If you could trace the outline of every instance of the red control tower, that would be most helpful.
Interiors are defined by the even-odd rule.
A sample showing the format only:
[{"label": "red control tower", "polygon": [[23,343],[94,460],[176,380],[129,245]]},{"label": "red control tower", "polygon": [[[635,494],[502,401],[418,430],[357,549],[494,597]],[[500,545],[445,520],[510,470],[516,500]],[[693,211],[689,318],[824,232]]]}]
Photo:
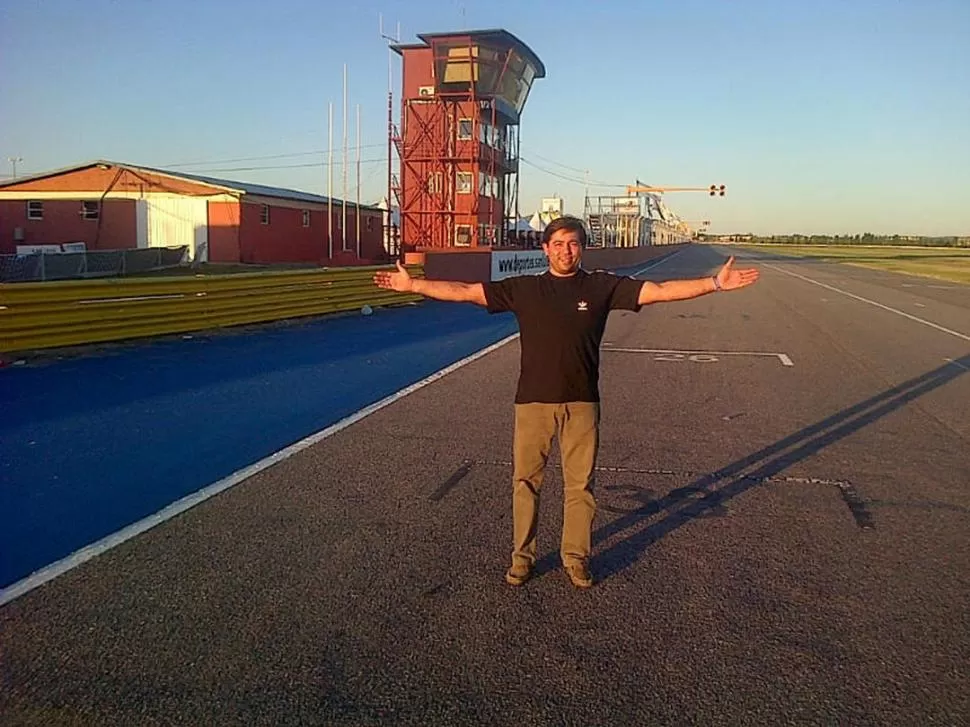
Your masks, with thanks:
[{"label": "red control tower", "polygon": [[400,183],[391,185],[400,210],[401,240],[403,252],[432,248],[499,246],[504,243],[507,219],[517,216],[519,149],[517,128],[533,81],[546,75],[544,65],[530,48],[506,30],[481,30],[418,35],[422,43],[391,46],[403,58],[401,133],[391,132],[400,161]]}]

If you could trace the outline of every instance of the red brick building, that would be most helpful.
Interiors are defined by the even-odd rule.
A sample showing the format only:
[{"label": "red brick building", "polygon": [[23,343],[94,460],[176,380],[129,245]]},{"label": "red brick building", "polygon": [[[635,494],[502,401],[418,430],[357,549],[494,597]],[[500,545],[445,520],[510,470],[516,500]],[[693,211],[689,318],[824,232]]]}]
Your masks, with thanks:
[{"label": "red brick building", "polygon": [[302,262],[326,265],[348,265],[387,260],[383,242],[383,211],[376,207],[360,205],[359,251],[357,229],[358,210],[353,202],[346,203],[346,231],[344,235],[344,202],[304,192],[105,161],[95,162],[0,183],[0,253],[14,253],[17,246],[84,242],[88,251],[189,245],[194,260],[216,262],[259,263]]}]

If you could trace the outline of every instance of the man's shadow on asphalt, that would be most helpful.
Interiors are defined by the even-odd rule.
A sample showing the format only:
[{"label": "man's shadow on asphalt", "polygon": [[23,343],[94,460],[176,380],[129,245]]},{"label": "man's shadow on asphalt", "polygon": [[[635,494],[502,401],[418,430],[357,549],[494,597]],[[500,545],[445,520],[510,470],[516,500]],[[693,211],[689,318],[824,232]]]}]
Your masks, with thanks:
[{"label": "man's shadow on asphalt", "polygon": [[[592,540],[594,549],[590,568],[599,581],[618,574],[635,563],[650,545],[695,518],[719,516],[726,502],[760,484],[766,479],[777,476],[791,466],[810,457],[831,444],[845,438],[924,395],[947,384],[970,371],[970,353],[827,417],[734,462],[714,472],[703,475],[687,486],[673,490],[657,500],[649,499],[649,492],[637,488],[644,505],[626,511],[620,516],[593,531]],[[559,568],[559,552],[550,552],[536,562],[536,575]],[[618,534],[631,529],[635,531],[598,554],[594,546]],[[642,528],[644,522],[661,512],[668,513],[662,519]]]}]

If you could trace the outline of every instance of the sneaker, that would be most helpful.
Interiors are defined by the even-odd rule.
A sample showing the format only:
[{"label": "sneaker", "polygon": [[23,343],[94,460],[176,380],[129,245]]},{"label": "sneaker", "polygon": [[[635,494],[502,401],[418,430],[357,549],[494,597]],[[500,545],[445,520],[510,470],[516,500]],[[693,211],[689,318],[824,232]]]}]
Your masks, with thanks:
[{"label": "sneaker", "polygon": [[578,563],[565,566],[565,571],[573,586],[580,588],[590,588],[593,584],[593,579],[586,565],[581,563]]},{"label": "sneaker", "polygon": [[521,586],[532,577],[532,566],[525,564],[513,564],[507,571],[505,575],[506,582],[513,586]]}]

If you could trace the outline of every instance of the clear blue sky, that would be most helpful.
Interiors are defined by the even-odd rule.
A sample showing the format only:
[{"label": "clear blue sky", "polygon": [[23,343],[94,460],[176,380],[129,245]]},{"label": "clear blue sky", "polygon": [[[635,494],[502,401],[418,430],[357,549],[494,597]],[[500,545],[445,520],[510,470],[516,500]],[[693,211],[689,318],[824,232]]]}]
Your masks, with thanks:
[{"label": "clear blue sky", "polygon": [[[335,103],[335,148],[342,146],[342,68],[349,65],[349,141],[354,144],[354,106],[362,106],[364,201],[380,198],[385,187],[387,52],[378,32],[379,12],[411,42],[416,33],[501,26],[522,38],[546,64],[548,77],[535,83],[521,123],[522,156],[548,171],[522,165],[523,214],[545,196],[562,195],[570,212],[583,212],[582,170],[588,169],[590,179],[611,184],[728,185],[724,199],[689,193],[666,195],[667,204],[688,220],[711,219],[713,231],[835,233],[970,234],[970,0],[664,0],[523,2],[364,0],[358,2],[169,0],[0,0],[0,171],[12,173],[7,157],[20,157],[18,176],[98,158],[166,167],[326,193],[327,102]],[[335,170],[336,194],[343,192],[340,170]]]}]

